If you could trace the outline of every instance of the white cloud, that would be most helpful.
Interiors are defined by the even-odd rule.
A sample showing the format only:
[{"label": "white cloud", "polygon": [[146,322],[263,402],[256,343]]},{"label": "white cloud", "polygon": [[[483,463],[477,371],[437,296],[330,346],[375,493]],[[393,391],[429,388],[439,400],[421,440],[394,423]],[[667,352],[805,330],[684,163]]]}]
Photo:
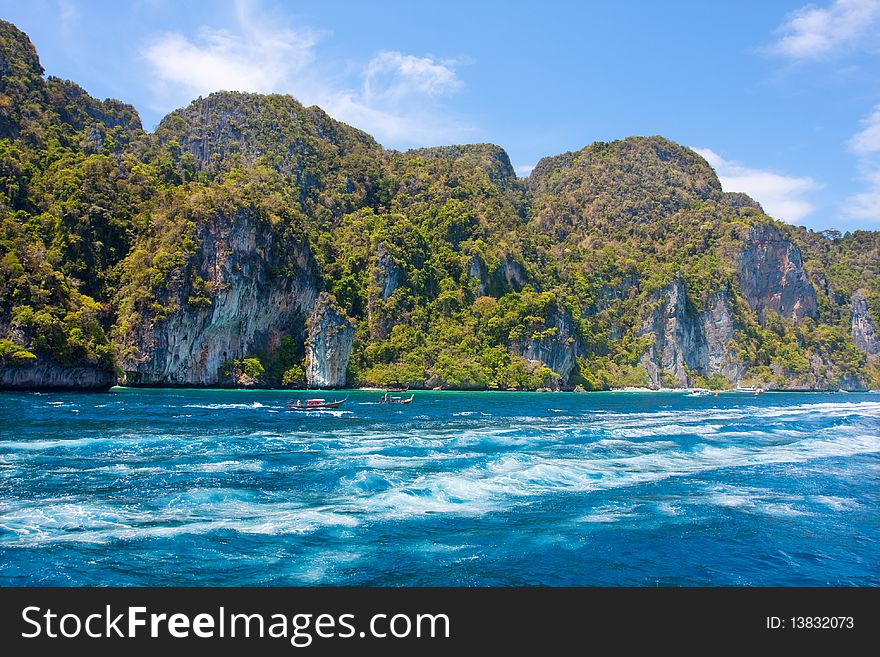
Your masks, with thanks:
[{"label": "white cloud", "polygon": [[812,213],[816,207],[806,197],[810,192],[818,189],[822,186],[810,177],[801,177],[789,176],[769,170],[748,167],[735,161],[725,159],[713,150],[706,148],[692,148],[707,160],[717,173],[725,191],[744,192],[759,202],[769,215],[790,223],[797,223]]},{"label": "white cloud", "polygon": [[459,89],[462,85],[454,70],[455,61],[439,62],[427,57],[421,58],[397,52],[386,52],[379,54],[368,63],[365,71],[363,89],[365,100],[400,100],[418,94],[433,96],[442,95]]},{"label": "white cloud", "polygon": [[845,217],[854,219],[867,220],[880,225],[880,169],[865,173],[863,177],[867,185],[865,190],[848,198],[845,202],[843,213]]},{"label": "white cloud", "polygon": [[871,115],[863,121],[865,128],[852,137],[849,143],[850,150],[858,156],[858,169],[866,186],[865,190],[846,199],[842,211],[844,217],[854,219],[867,220],[880,224],[880,106],[877,106]]},{"label": "white cloud", "polygon": [[176,32],[161,35],[145,48],[144,55],[155,75],[153,90],[157,110],[168,111],[219,89],[267,93],[290,93],[306,104],[318,104],[332,116],[373,134],[380,142],[396,147],[427,145],[462,138],[474,132],[470,126],[449,116],[443,106],[443,99],[464,86],[456,73],[456,62],[412,55],[394,51],[382,51],[365,64],[354,67],[355,74],[348,84],[340,81],[341,69],[328,76],[317,52],[320,40],[326,35],[310,29],[293,28],[277,17],[263,15],[256,3],[238,0],[236,4],[236,26],[223,30],[202,28],[193,39]]},{"label": "white cloud", "polygon": [[202,27],[194,40],[177,33],[167,33],[160,36],[144,50],[144,55],[152,67],[156,76],[156,90],[164,100],[184,101],[219,90],[232,90],[264,93],[277,91],[314,61],[314,48],[320,38],[316,32],[272,25],[265,19],[261,20],[253,15],[251,3],[240,0],[236,3],[238,26],[237,32]]},{"label": "white cloud", "polygon": [[773,52],[797,60],[818,59],[844,47],[854,47],[864,38],[875,34],[880,20],[880,0],[835,0],[827,7],[807,5],[790,14],[786,22],[776,30],[782,36],[769,48]]},{"label": "white cloud", "polygon": [[529,176],[531,172],[534,168],[536,164],[526,164],[522,165],[518,165],[513,168],[518,177],[525,177]]},{"label": "white cloud", "polygon": [[863,121],[865,128],[854,136],[850,142],[850,149],[854,152],[861,155],[866,155],[872,153],[880,152],[880,106],[878,106],[870,116]]}]

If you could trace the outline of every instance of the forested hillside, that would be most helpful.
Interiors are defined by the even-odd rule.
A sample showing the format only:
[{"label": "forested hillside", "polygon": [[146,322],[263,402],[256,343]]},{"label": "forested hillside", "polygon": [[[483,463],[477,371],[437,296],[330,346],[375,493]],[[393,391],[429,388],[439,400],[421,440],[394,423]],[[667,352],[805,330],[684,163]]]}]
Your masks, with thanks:
[{"label": "forested hillside", "polygon": [[119,380],[131,385],[328,387],[401,384],[417,387],[522,389],[582,387],[591,390],[630,385],[723,387],[746,382],[773,388],[823,389],[880,387],[880,340],[874,322],[880,315],[880,232],[817,233],[775,222],[750,197],[724,192],[713,169],[698,154],[661,137],[633,137],[543,159],[526,180],[517,178],[503,149],[486,143],[389,152],[369,136],[287,96],[218,92],[167,115],[153,134],[143,131],[135,108],[114,100],[97,101],[74,83],[45,76],[29,38],[9,23],[0,24],[0,388],[104,388]]}]

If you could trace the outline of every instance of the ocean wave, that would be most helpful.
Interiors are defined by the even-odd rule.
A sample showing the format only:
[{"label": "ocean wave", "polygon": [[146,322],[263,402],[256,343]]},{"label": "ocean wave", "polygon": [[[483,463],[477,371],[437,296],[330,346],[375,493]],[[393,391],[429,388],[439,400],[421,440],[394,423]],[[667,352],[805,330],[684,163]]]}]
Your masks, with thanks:
[{"label": "ocean wave", "polygon": [[262,501],[249,494],[236,495],[234,491],[197,489],[187,494],[174,496],[165,503],[135,507],[128,505],[117,507],[85,501],[59,501],[43,500],[21,504],[7,512],[0,521],[0,545],[7,547],[28,547],[58,543],[105,543],[117,541],[130,541],[190,534],[202,534],[226,530],[245,534],[274,535],[311,533],[325,527],[352,527],[358,524],[357,519],[327,507],[310,508],[298,503]]},{"label": "ocean wave", "polygon": [[[573,459],[518,454],[502,456],[484,465],[476,465],[456,471],[423,474],[361,502],[366,513],[395,517],[429,513],[449,513],[477,515],[505,508],[519,500],[565,492],[588,492],[620,488],[693,475],[713,470],[761,466],[880,452],[880,436],[864,434],[845,437],[811,438],[788,444],[751,447],[701,445],[692,450],[665,450],[629,456]],[[765,508],[793,514],[794,509],[765,506]],[[735,498],[730,504],[740,503]]]},{"label": "ocean wave", "polygon": [[[182,408],[191,408],[215,410],[246,409],[251,410],[267,408],[268,407],[259,402],[254,402],[250,403],[221,403],[199,404],[184,404]],[[272,408],[282,408],[279,406],[272,406]],[[176,408],[178,406],[171,406],[172,408]]]}]

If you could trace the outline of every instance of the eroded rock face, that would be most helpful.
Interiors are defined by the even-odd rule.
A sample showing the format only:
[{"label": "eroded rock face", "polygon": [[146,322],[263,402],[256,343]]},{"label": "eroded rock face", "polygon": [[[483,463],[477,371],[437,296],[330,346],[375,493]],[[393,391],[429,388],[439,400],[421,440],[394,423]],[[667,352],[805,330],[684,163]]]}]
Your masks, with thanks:
[{"label": "eroded rock face", "polygon": [[705,361],[695,362],[694,368],[709,376],[719,372],[735,385],[743,376],[746,368],[733,351],[732,344],[735,334],[735,322],[731,306],[730,293],[725,288],[710,297],[706,308],[698,314],[701,339],[705,344],[705,350],[699,353],[705,353]]},{"label": "eroded rock face", "polygon": [[373,279],[379,290],[379,294],[382,300],[387,300],[400,285],[403,279],[404,273],[401,267],[396,263],[391,255],[387,251],[384,244],[379,243],[377,251],[376,265],[373,274]]},{"label": "eroded rock face", "polygon": [[475,255],[470,258],[468,269],[468,276],[476,280],[476,296],[485,296],[489,294],[489,274],[485,263],[479,255]]},{"label": "eroded rock face", "polygon": [[520,291],[528,281],[528,276],[522,264],[509,255],[505,255],[501,260],[497,269],[493,272],[498,290],[498,296],[500,296],[508,291]]},{"label": "eroded rock face", "polygon": [[65,367],[54,363],[36,362],[15,366],[0,366],[0,389],[15,390],[63,390],[67,389],[84,390],[106,390],[116,384],[116,376],[114,372],[97,368],[87,367]]},{"label": "eroded rock face", "polygon": [[568,383],[569,378],[576,364],[576,358],[583,354],[584,348],[582,341],[578,334],[577,326],[570,312],[561,304],[555,304],[546,319],[544,329],[538,335],[511,345],[511,350],[516,354],[530,361],[539,361],[560,375],[560,383],[564,385]]},{"label": "eroded rock face", "polygon": [[401,318],[388,311],[386,302],[402,284],[405,278],[404,268],[391,256],[384,243],[379,243],[371,275],[371,284],[367,302],[368,323],[370,330],[370,336],[375,339],[384,339],[389,336],[393,327]]},{"label": "eroded rock face", "polygon": [[354,327],[352,321],[343,314],[333,302],[327,293],[321,293],[315,302],[309,322],[308,338],[306,344],[306,356],[307,360],[306,377],[310,388],[337,388],[344,387],[354,336]]},{"label": "eroded rock face", "polygon": [[761,224],[751,229],[741,252],[738,265],[738,276],[740,287],[750,307],[758,314],[759,320],[763,323],[768,312],[777,313],[783,317],[798,321],[806,317],[817,317],[817,304],[815,291],[807,276],[799,249],[778,227],[771,224]]},{"label": "eroded rock face", "polygon": [[854,344],[857,348],[865,353],[871,360],[880,358],[880,336],[877,332],[876,327],[868,310],[867,300],[862,290],[858,290],[852,294],[851,303],[851,331]]},{"label": "eroded rock face", "polygon": [[679,277],[657,292],[655,310],[646,317],[641,330],[642,335],[653,334],[656,340],[640,359],[640,365],[645,368],[653,385],[663,385],[663,373],[667,374],[665,383],[673,383],[677,388],[691,385],[689,370],[707,376],[719,373],[735,384],[742,376],[745,368],[732,351],[735,325],[728,291],[723,289],[711,295],[705,307],[698,311],[689,306],[685,284]]},{"label": "eroded rock face", "polygon": [[[195,386],[220,385],[228,383],[222,371],[225,362],[255,354],[272,352],[285,334],[301,342],[305,336],[305,321],[317,295],[319,284],[307,245],[286,240],[274,232],[251,209],[240,209],[230,216],[216,216],[197,229],[198,250],[188,261],[183,282],[169,286],[160,303],[177,309],[162,320],[146,320],[127,335],[122,346],[134,353],[121,361],[128,385]],[[208,293],[202,303],[192,304],[192,297],[201,293],[192,289],[190,273],[203,280]]]},{"label": "eroded rock face", "polygon": [[661,385],[664,372],[672,377],[676,386],[684,387],[688,385],[687,366],[698,361],[707,361],[705,345],[699,339],[696,318],[688,313],[684,282],[679,277],[658,292],[656,310],[648,315],[643,324],[640,334],[654,334],[655,342],[645,353],[640,360],[640,364],[647,371],[652,384]]}]

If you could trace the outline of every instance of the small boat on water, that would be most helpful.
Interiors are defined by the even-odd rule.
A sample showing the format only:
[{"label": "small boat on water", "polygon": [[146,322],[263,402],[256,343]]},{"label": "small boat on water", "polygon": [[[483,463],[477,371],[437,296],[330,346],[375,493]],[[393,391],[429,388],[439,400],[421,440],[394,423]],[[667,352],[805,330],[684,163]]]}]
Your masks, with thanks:
[{"label": "small boat on water", "polygon": [[705,388],[694,388],[688,396],[710,396],[714,393],[710,390]]},{"label": "small boat on water", "polygon": [[410,404],[413,400],[415,396],[412,392],[408,398],[406,398],[399,396],[393,396],[391,390],[389,390],[379,398],[379,403],[394,404]]},{"label": "small boat on water", "polygon": [[304,404],[302,400],[291,401],[286,405],[289,409],[297,411],[308,411],[330,409],[334,409],[338,408],[347,401],[347,397],[340,400],[327,401],[321,398],[306,399]]},{"label": "small boat on water", "polygon": [[734,392],[743,393],[750,393],[756,395],[763,393],[764,389],[759,387],[753,386],[743,386],[739,385],[734,388]]},{"label": "small boat on water", "polygon": [[386,389],[386,393],[405,393],[409,390],[408,386],[406,387],[400,387],[388,388]]}]

